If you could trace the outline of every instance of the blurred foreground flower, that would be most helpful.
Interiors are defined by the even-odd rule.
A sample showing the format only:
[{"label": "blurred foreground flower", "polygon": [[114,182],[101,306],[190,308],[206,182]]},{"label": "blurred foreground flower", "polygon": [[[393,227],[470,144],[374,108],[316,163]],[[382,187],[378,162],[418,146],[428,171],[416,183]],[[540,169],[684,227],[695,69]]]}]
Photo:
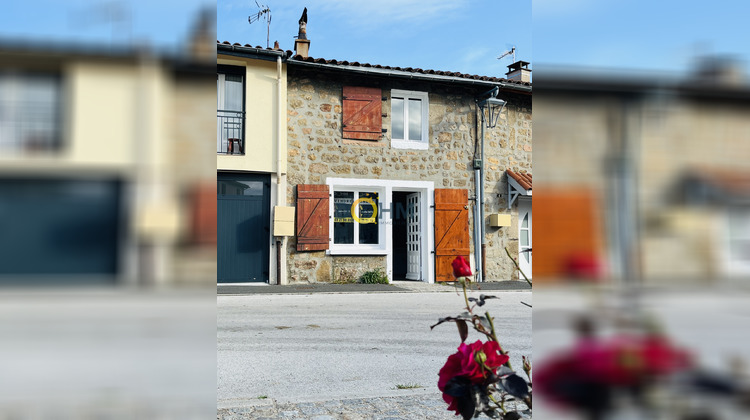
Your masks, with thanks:
[{"label": "blurred foreground flower", "polygon": [[607,340],[597,338],[593,335],[591,326],[587,320],[581,320],[578,341],[572,348],[557,354],[544,362],[538,367],[536,385],[541,395],[557,406],[579,412],[590,419],[602,419],[613,410],[615,395],[631,395],[642,406],[649,405],[644,396],[655,386],[666,383],[668,378],[690,371],[694,366],[692,358],[686,350],[671,343],[666,336],[653,332],[621,334]]},{"label": "blurred foreground flower", "polygon": [[473,274],[469,264],[465,258],[461,256],[457,256],[452,263],[454,277],[458,278],[465,277],[471,277]]}]

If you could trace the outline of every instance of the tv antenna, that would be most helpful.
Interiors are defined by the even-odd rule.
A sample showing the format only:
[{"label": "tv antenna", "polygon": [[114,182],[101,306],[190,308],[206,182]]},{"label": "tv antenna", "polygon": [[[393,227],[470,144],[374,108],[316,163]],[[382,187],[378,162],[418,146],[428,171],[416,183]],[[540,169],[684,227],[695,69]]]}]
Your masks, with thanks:
[{"label": "tv antenna", "polygon": [[514,45],[511,49],[505,52],[498,57],[497,58],[497,59],[501,59],[509,55],[512,55],[513,61],[514,64],[516,62],[515,58],[515,54],[516,48]]},{"label": "tv antenna", "polygon": [[270,30],[271,16],[271,12],[270,8],[266,5],[259,4],[257,0],[255,2],[259,10],[256,14],[248,16],[249,25],[263,18],[267,21],[267,48],[271,47],[270,46]]}]

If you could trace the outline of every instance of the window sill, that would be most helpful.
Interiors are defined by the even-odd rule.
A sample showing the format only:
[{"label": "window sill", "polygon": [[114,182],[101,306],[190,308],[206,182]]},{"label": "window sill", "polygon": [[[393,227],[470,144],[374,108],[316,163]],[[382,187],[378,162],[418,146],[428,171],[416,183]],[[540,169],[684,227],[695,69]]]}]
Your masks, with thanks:
[{"label": "window sill", "polygon": [[386,249],[381,247],[373,248],[375,247],[352,246],[332,246],[327,252],[328,255],[387,255],[388,253]]},{"label": "window sill", "polygon": [[401,149],[424,150],[428,150],[429,146],[428,142],[407,141],[403,140],[391,140],[391,147],[395,149]]}]

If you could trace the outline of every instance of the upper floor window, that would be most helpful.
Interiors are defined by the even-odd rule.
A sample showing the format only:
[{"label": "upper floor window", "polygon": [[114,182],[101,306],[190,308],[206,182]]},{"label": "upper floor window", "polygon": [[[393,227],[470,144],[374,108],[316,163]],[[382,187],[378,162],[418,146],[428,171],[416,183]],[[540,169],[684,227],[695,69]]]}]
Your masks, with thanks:
[{"label": "upper floor window", "polygon": [[429,120],[428,115],[429,106],[428,95],[426,92],[422,92],[399,90],[392,90],[391,95],[391,141],[392,147],[397,148],[420,149],[426,150],[429,143],[428,132],[428,124]]},{"label": "upper floor window", "polygon": [[59,75],[39,73],[29,73],[6,71],[0,71],[0,154],[20,152],[51,151],[58,150],[61,145],[61,84]]},{"label": "upper floor window", "polygon": [[217,153],[224,154],[245,154],[245,144],[244,79],[245,69],[242,67],[217,65]]}]

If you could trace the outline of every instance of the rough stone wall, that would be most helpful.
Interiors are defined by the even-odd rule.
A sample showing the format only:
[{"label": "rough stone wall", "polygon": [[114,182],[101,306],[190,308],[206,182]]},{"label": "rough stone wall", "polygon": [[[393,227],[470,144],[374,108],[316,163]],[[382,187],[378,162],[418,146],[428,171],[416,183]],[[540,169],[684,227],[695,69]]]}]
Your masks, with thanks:
[{"label": "rough stone wall", "polygon": [[363,273],[380,268],[385,272],[386,262],[386,256],[326,256],[324,251],[304,253],[290,252],[288,263],[290,274],[290,283],[320,282],[331,283],[348,283],[357,282]]},{"label": "rough stone wall", "polygon": [[489,213],[508,213],[508,189],[505,170],[509,169],[523,173],[532,173],[532,117],[530,101],[526,107],[514,105],[510,99],[495,128],[485,130],[485,216],[486,259],[485,264],[486,280],[496,280],[519,279],[519,274],[505,252],[506,246],[513,257],[518,258],[518,237],[519,233],[517,200],[513,203],[510,213],[512,214],[510,227],[489,227]]},{"label": "rough stone wall", "polygon": [[[473,98],[485,91],[486,87],[459,87],[428,83],[378,78],[350,77],[290,67],[288,77],[287,135],[288,139],[288,201],[296,203],[295,188],[296,184],[325,184],[327,177],[400,180],[433,181],[435,188],[464,188],[469,190],[469,197],[475,196],[473,160],[477,135],[477,113]],[[500,93],[509,102],[495,129],[486,129],[485,162],[486,216],[492,213],[508,213],[505,169],[531,173],[531,100],[529,96]],[[429,150],[394,149],[390,143],[391,89],[429,92]],[[342,86],[380,87],[386,100],[382,101],[383,127],[386,131],[380,141],[351,141],[342,138]],[[378,267],[386,269],[386,259],[382,256],[362,257],[326,256],[324,252],[295,252],[295,238],[290,238],[289,282],[333,281],[350,266],[365,271]],[[514,226],[499,228],[486,227],[487,246],[486,255],[486,280],[505,280],[519,277],[505,254],[504,246],[517,255],[518,226],[516,222],[517,212],[515,203],[512,210]],[[469,232],[473,229],[470,215]]]}]

